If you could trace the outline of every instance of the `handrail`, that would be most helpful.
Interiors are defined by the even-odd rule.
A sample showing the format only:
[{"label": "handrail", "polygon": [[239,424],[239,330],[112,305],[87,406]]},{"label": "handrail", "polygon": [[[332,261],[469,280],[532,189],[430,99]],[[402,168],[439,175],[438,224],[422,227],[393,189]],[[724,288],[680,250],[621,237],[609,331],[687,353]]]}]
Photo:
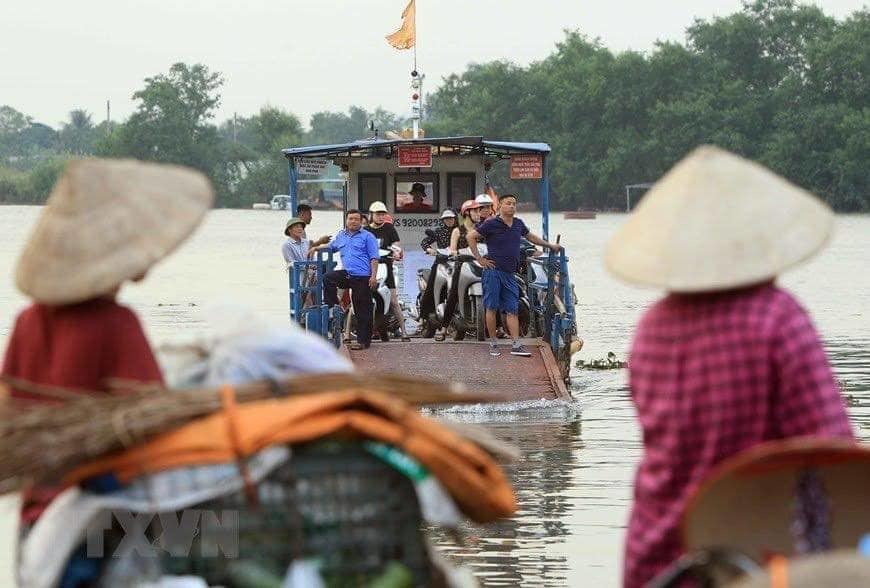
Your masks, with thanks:
[{"label": "handrail", "polygon": [[[323,278],[325,274],[333,269],[336,264],[333,257],[333,252],[328,250],[318,250],[316,259],[301,261],[294,261],[289,268],[289,296],[290,318],[297,322],[307,330],[316,332],[326,339],[330,339],[330,312],[323,298]],[[340,311],[334,311],[333,323],[341,324]],[[333,334],[333,343],[337,348],[341,343],[341,337]],[[333,331],[340,332],[340,326]]]},{"label": "handrail", "polygon": [[[573,292],[568,271],[568,258],[563,247],[558,254],[545,257],[527,257],[527,294],[536,316],[540,315],[543,319],[542,332],[536,333],[549,343],[554,353],[570,344],[576,330]],[[538,266],[545,269],[547,276],[547,285],[535,284],[532,266]],[[543,302],[539,299],[543,292]]]}]

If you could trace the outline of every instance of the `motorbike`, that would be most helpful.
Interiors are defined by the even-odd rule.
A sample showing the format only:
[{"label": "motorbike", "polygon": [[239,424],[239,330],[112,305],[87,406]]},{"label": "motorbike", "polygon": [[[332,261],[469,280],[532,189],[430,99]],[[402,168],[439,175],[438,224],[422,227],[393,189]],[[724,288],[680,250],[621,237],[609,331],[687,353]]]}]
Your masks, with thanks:
[{"label": "motorbike", "polygon": [[[391,303],[391,293],[386,283],[387,275],[387,268],[386,264],[394,255],[393,251],[386,249],[379,249],[379,261],[375,286],[371,291],[373,303],[373,332],[377,334],[382,341],[386,342],[390,341],[390,333],[399,330],[400,322],[404,318],[396,316]],[[352,304],[346,317],[344,336],[346,342],[351,340],[350,334],[355,328],[355,314]]]},{"label": "motorbike", "polygon": [[[445,307],[450,287],[453,265],[450,260],[449,249],[437,249],[432,266],[428,268],[422,268],[418,270],[418,276],[417,317],[420,322],[420,332],[423,337],[432,338],[437,330],[445,322]],[[434,233],[429,229],[426,233],[434,237]]]},{"label": "motorbike", "polygon": [[[474,332],[477,340],[483,342],[486,338],[485,311],[483,301],[482,275],[484,269],[476,262],[467,248],[454,257],[454,265],[451,283],[451,288],[444,313],[452,320],[453,332],[453,340],[462,341],[469,332]],[[518,314],[521,338],[528,335],[531,321],[531,307],[524,278],[515,274],[520,291]],[[500,313],[497,319],[497,327],[507,328]],[[487,252],[485,244],[479,244],[478,251],[484,256]]]}]

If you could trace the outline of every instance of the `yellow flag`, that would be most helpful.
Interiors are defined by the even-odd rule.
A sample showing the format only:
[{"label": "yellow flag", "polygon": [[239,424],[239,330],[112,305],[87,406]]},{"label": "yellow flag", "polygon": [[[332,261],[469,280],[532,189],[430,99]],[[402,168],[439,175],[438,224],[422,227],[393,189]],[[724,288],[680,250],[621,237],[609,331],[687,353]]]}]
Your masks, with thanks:
[{"label": "yellow flag", "polygon": [[415,0],[410,0],[409,4],[407,5],[402,14],[403,21],[401,26],[397,31],[385,37],[388,43],[397,49],[408,49],[414,46],[416,41],[415,6]]}]

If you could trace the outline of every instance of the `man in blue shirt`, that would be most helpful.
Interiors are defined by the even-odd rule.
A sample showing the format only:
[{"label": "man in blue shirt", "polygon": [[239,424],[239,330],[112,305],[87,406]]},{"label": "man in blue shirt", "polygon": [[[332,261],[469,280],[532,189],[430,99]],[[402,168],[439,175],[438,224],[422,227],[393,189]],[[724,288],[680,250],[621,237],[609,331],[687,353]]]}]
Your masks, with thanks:
[{"label": "man in blue shirt", "polygon": [[353,306],[357,324],[357,342],[350,349],[367,349],[371,342],[373,310],[371,289],[376,286],[379,254],[377,240],[371,232],[362,229],[362,213],[356,209],[346,212],[346,228],[338,232],[331,242],[318,248],[340,253],[344,269],[329,272],[324,275],[324,293],[327,304],[330,308],[338,304],[337,288],[350,288]]},{"label": "man in blue shirt", "polygon": [[[508,331],[513,340],[511,351],[512,355],[527,357],[531,355],[519,341],[518,305],[520,292],[515,276],[520,260],[521,239],[525,237],[530,242],[557,252],[561,246],[544,240],[530,232],[524,222],[515,216],[517,199],[512,193],[500,197],[498,214],[488,219],[467,234],[467,238],[472,255],[484,269],[482,277],[483,300],[486,311],[486,327],[490,337],[490,355],[500,356],[495,335],[496,331],[496,312],[504,313]],[[488,252],[485,258],[480,255],[477,246],[482,237],[485,237]]]}]

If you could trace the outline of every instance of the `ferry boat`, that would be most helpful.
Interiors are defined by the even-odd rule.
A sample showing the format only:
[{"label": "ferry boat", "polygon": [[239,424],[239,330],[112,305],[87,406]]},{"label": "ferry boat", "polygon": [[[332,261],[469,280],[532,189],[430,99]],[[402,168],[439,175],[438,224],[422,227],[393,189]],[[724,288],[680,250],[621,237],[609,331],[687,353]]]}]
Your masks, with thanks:
[{"label": "ferry boat", "polygon": [[[373,201],[385,202],[404,249],[401,292],[404,301],[414,300],[417,293],[416,269],[431,266],[432,258],[418,248],[426,230],[438,227],[440,212],[447,207],[458,209],[462,202],[486,191],[487,173],[496,165],[509,165],[520,177],[538,181],[541,227],[530,226],[531,230],[549,240],[549,145],[543,143],[496,141],[477,136],[431,138],[370,138],[339,144],[304,146],[282,150],[288,161],[290,209],[296,209],[298,168],[303,159],[327,160],[340,167],[346,179],[343,189],[344,210],[358,209],[366,212]],[[506,354],[490,357],[485,340],[437,341],[417,334],[408,342],[373,343],[370,349],[347,351],[352,360],[371,372],[389,372],[428,377],[463,384],[470,390],[508,400],[568,399],[570,356],[583,345],[577,335],[574,295],[570,280],[565,249],[554,256],[529,257],[525,287],[532,317],[522,343],[532,351],[532,358],[518,358]],[[317,259],[293,264],[289,279],[291,318],[339,346],[343,346],[342,321],[338,307],[330,311],[323,302],[322,276],[336,265],[329,252],[319,252]],[[425,189],[425,198],[411,201],[411,188],[420,183]]]}]

